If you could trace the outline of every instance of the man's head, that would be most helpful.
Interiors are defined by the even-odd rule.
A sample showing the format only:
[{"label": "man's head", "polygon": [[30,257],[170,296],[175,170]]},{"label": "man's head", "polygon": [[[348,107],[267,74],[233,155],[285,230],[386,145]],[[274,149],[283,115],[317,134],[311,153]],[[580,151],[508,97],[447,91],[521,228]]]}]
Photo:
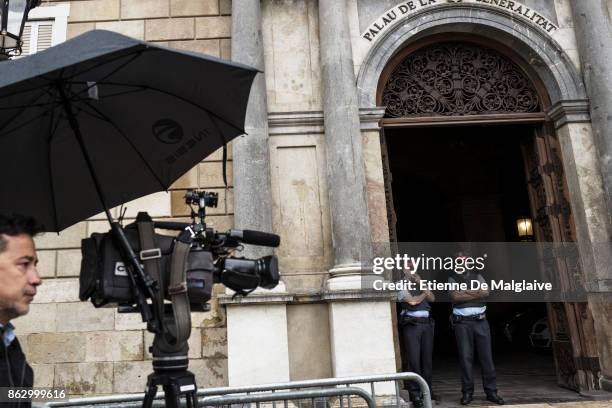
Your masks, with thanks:
[{"label": "man's head", "polygon": [[28,313],[30,304],[36,294],[36,287],[42,283],[36,267],[38,260],[34,244],[33,237],[40,232],[41,228],[34,219],[18,215],[5,216],[0,214],[0,323],[5,324],[10,320]]},{"label": "man's head", "polygon": [[414,264],[412,260],[407,260],[409,261],[406,261],[404,270],[403,270],[405,278],[409,279],[414,273]]},{"label": "man's head", "polygon": [[472,255],[468,250],[460,249],[455,254],[455,274],[459,275],[470,274],[470,269],[467,269],[465,266],[466,259]]}]

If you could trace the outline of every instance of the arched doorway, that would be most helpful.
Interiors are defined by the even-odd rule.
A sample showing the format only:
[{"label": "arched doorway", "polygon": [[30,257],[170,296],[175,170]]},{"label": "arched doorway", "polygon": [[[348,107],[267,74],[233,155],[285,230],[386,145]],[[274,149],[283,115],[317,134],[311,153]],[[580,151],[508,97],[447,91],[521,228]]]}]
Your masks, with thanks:
[{"label": "arched doorway", "polygon": [[[467,34],[441,34],[430,36],[407,46],[390,59],[379,78],[376,99],[376,106],[387,106],[383,122],[383,166],[387,191],[390,234],[392,240],[416,240],[463,241],[512,240],[508,219],[513,213],[529,212],[534,220],[536,240],[541,241],[574,241],[576,236],[561,157],[561,149],[554,130],[545,113],[550,108],[551,98],[536,71],[511,49],[489,39]],[[421,159],[434,152],[438,148],[462,153],[479,150],[493,156],[490,164],[463,171],[470,176],[494,172],[500,163],[513,170],[504,176],[508,179],[509,190],[497,191],[490,184],[505,184],[490,177],[479,180],[488,186],[480,191],[470,219],[477,222],[486,211],[489,222],[496,217],[499,222],[497,233],[491,233],[490,224],[485,230],[457,228],[457,207],[452,201],[462,200],[454,189],[461,183],[451,182],[446,186],[406,170],[413,177],[409,182],[420,186],[424,196],[437,196],[436,200],[424,205],[426,211],[446,212],[447,223],[433,216],[438,225],[432,234],[430,222],[420,233],[407,232],[406,222],[397,217],[398,193],[393,191],[393,154],[413,148]],[[577,391],[592,390],[598,388],[599,366],[592,317],[587,303],[546,304],[550,342],[558,384]],[[576,273],[563,264],[558,264],[558,274]],[[410,228],[418,230],[414,221],[428,219],[421,214],[409,221]],[[513,200],[496,200],[494,195],[513,195]],[[419,144],[406,144],[407,138],[427,140]],[[448,162],[454,159],[446,152],[438,155]],[[458,217],[467,218],[464,209]],[[495,136],[501,140],[490,143]],[[417,161],[423,167],[427,161]]]}]

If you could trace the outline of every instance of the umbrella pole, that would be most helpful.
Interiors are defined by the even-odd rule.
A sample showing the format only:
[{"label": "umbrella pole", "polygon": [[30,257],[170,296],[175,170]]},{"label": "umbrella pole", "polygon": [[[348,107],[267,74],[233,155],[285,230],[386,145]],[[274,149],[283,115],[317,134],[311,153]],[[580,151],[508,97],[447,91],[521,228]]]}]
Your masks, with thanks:
[{"label": "umbrella pole", "polygon": [[[61,83],[57,83],[57,88],[69,123],[82,151],[96,190],[99,197],[103,205],[105,213],[114,234],[138,277],[143,284],[146,292],[146,297],[139,290],[136,290],[137,286],[135,278],[129,269],[129,275],[138,298],[139,307],[144,321],[152,325],[154,317],[149,306],[145,299],[149,297],[155,305],[156,299],[155,293],[157,282],[150,277],[144,270],[140,263],[138,258],[128,241],[124,231],[120,224],[114,220],[108,208],[109,208],[93,166],[90,156],[84,142],[80,128],[73,111],[69,100]],[[161,328],[160,322],[156,322],[155,326]]]},{"label": "umbrella pole", "polygon": [[108,207],[105,197],[94,169],[87,149],[85,146],[78,122],[76,119],[69,100],[61,83],[57,83],[57,87],[66,115],[71,128],[83,153],[89,171],[94,183],[95,188],[104,208],[104,211],[110,224],[112,225],[114,221]]}]

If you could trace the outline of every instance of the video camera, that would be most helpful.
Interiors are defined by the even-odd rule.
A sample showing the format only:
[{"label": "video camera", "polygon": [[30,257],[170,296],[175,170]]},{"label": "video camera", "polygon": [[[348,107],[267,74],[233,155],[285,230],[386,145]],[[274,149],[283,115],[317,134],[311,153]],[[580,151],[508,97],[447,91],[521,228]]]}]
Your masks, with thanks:
[{"label": "video camera", "polygon": [[[235,291],[236,295],[246,295],[259,287],[273,289],[279,282],[278,260],[272,255],[254,259],[232,257],[233,252],[242,250],[242,244],[276,247],[280,244],[280,236],[264,232],[232,229],[222,234],[206,226],[205,219],[207,207],[217,207],[218,193],[190,190],[185,194],[185,203],[191,207],[191,223],[167,222],[154,222],[146,212],[139,212],[135,222],[124,228],[117,222],[111,224],[111,231],[107,233],[95,233],[82,241],[82,260],[80,276],[80,299],[84,301],[89,299],[95,307],[118,304],[120,312],[140,312],[148,330],[155,334],[151,349],[154,372],[149,376],[143,407],[150,408],[159,384],[164,388],[167,407],[179,408],[181,395],[185,395],[189,404],[197,406],[195,375],[187,370],[189,362],[187,341],[191,332],[191,311],[206,310],[215,283],[221,283]],[[181,231],[175,236],[155,233],[156,229]]]},{"label": "video camera", "polygon": [[[258,287],[273,289],[279,282],[278,259],[273,255],[255,259],[238,258],[230,256],[234,251],[242,249],[242,244],[250,244],[277,248],[281,240],[277,235],[256,231],[233,229],[223,234],[207,227],[204,221],[206,207],[217,207],[218,194],[210,192],[189,190],[185,196],[185,203],[199,207],[197,213],[192,209],[192,223],[166,222],[153,222],[146,212],[138,213],[136,222],[125,227],[125,237],[146,268],[147,262],[158,260],[160,273],[157,287],[165,294],[164,298],[170,300],[171,294],[184,288],[171,286],[172,268],[180,267],[175,250],[181,244],[190,246],[184,264],[186,278],[184,282],[192,310],[203,310],[211,297],[213,283],[221,283],[239,294],[246,295]],[[124,307],[138,304],[128,271],[129,263],[125,262],[120,246],[113,233],[95,233],[82,242],[82,261],[80,277],[80,300],[90,300],[97,307],[114,304]],[[154,248],[142,248],[143,224],[158,229],[181,231],[177,236],[153,234]]]},{"label": "video camera", "polygon": [[[191,311],[206,310],[215,283],[221,283],[235,291],[236,295],[247,295],[258,287],[270,289],[276,287],[279,281],[278,260],[272,255],[254,259],[234,257],[233,252],[242,250],[242,244],[276,247],[280,244],[280,236],[264,232],[234,229],[221,233],[207,227],[205,220],[207,207],[217,207],[218,193],[190,190],[185,194],[185,203],[191,207],[191,223],[169,222],[154,222],[146,212],[140,212],[133,223],[123,227],[117,222],[112,222],[109,233],[95,233],[82,241],[82,261],[80,275],[80,300],[90,300],[95,307],[118,305],[120,312],[140,312],[148,330],[155,334],[151,349],[154,373],[149,374],[143,408],[151,407],[159,385],[165,390],[166,407],[175,408],[181,407],[180,397],[185,394],[188,406],[197,406],[195,375],[188,371],[188,340],[191,333]],[[155,233],[155,229],[180,231],[176,236]]]}]

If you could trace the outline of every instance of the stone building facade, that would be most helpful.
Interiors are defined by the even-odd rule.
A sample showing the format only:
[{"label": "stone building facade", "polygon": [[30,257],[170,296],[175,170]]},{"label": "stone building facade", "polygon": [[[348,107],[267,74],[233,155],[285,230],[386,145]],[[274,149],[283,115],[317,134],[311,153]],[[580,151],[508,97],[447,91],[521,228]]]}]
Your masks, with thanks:
[{"label": "stone building facade", "polygon": [[[609,155],[612,144],[612,92],[607,84],[612,80],[612,0],[498,0],[166,0],[75,0],[68,2],[46,1],[45,8],[69,3],[66,38],[100,27],[176,48],[198,51],[252,65],[266,72],[254,82],[247,122],[248,136],[232,142],[229,166],[231,188],[222,186],[220,152],[208,158],[178,181],[169,191],[128,203],[128,218],[145,209],[157,218],[180,218],[188,215],[181,196],[187,188],[205,188],[220,192],[221,206],[210,214],[209,222],[220,231],[232,227],[273,231],[283,238],[277,253],[284,282],[274,291],[258,291],[244,299],[232,299],[220,289],[209,313],[194,313],[190,350],[191,366],[200,386],[252,384],[327,377],[396,372],[400,368],[393,303],[388,297],[361,291],[362,260],[371,253],[371,242],[389,242],[391,232],[381,131],[385,128],[385,106],[381,103],[382,81],[402,52],[441,40],[462,39],[473,44],[489,43],[525,69],[541,94],[543,112],[521,118],[550,128],[550,143],[558,143],[572,221],[572,233],[584,255],[581,271],[589,287],[590,302],[557,312],[578,318],[576,336],[591,339],[584,346],[567,345],[573,370],[570,381],[582,390],[612,389],[612,305],[599,300],[612,288],[608,251],[599,249],[612,237],[610,214],[612,187]],[[78,302],[79,244],[89,233],[107,229],[102,217],[94,217],[59,234],[37,238],[44,283],[29,315],[15,322],[41,386],[67,387],[75,394],[100,394],[141,391],[151,365],[146,353],[150,339],[136,315],[120,315],[113,309],[94,309],[90,304]],[[246,255],[259,256],[268,253],[265,249],[247,248]],[[503,117],[481,117],[481,123],[510,119]],[[409,117],[399,125],[414,126]]]},{"label": "stone building facade", "polygon": [[[64,387],[76,395],[142,392],[147,376],[152,370],[148,349],[152,340],[138,314],[118,314],[115,309],[96,309],[90,304],[78,300],[80,257],[80,240],[96,231],[107,232],[108,222],[101,216],[78,224],[58,234],[47,234],[36,240],[40,258],[40,270],[44,282],[29,315],[16,322],[17,330],[35,371],[38,386]],[[89,30],[102,29],[112,30],[136,38],[179,49],[197,51],[229,60],[231,44],[231,5],[229,1],[219,0],[174,1],[88,0],[65,2],[45,2],[33,11],[35,22],[52,23],[54,31],[66,30],[65,38],[71,38]],[[145,210],[157,218],[178,218],[189,216],[189,208],[184,205],[183,196],[187,188],[205,188],[219,193],[219,207],[208,212],[210,224],[221,231],[231,228],[233,221],[232,150],[229,146],[228,181],[230,188],[226,190],[222,179],[221,151],[213,154],[175,183],[168,193],[156,194],[128,204],[126,218],[134,217],[138,211]],[[218,386],[227,384],[226,322],[224,310],[214,301],[209,313],[194,313],[192,319],[193,329],[189,344],[192,369],[198,373],[198,384],[202,386]],[[67,27],[57,18],[48,19],[50,13],[46,8],[55,10],[59,4],[66,8]]]}]

